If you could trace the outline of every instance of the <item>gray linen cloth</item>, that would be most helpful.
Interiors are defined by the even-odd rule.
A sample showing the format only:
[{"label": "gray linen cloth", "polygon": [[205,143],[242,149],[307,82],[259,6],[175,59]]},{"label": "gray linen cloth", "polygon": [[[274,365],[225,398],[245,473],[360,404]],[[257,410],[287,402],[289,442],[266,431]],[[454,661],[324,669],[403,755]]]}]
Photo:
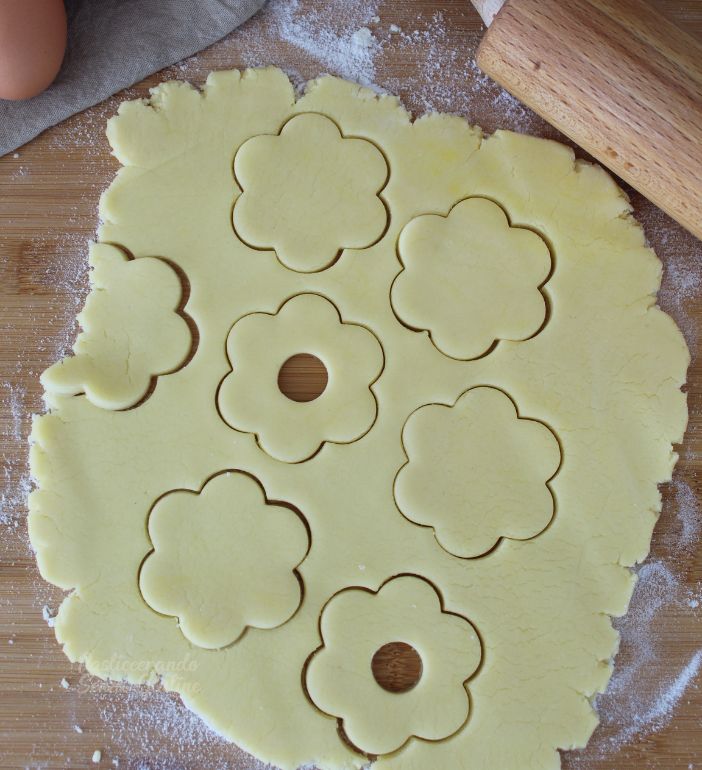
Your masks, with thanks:
[{"label": "gray linen cloth", "polygon": [[223,37],[250,17],[264,4],[265,0],[67,0],[68,30],[68,47],[62,67],[56,80],[46,91],[31,99],[17,102],[0,99],[0,155],[6,154],[67,117],[99,102],[116,92],[171,64],[196,53]]}]

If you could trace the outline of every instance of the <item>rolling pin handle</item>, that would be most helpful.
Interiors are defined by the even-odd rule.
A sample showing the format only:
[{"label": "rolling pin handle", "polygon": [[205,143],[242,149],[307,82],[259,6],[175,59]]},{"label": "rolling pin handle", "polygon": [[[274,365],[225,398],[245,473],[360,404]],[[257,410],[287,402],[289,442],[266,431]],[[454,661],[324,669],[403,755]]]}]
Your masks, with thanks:
[{"label": "rolling pin handle", "polygon": [[702,45],[640,0],[473,0],[489,27],[475,56],[480,69],[697,236],[702,239]]}]

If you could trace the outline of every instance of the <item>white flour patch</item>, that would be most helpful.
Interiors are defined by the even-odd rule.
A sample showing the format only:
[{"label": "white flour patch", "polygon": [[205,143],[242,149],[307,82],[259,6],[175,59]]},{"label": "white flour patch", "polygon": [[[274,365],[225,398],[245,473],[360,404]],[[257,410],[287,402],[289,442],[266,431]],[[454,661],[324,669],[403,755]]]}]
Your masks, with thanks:
[{"label": "white flour patch", "polygon": [[674,222],[661,211],[646,201],[636,215],[642,218],[648,239],[658,254],[665,257],[665,261],[662,286],[658,297],[660,305],[673,316],[681,329],[691,349],[695,348],[699,333],[699,323],[689,309],[692,303],[702,295],[702,243]]},{"label": "white flour patch", "polygon": [[[52,333],[44,337],[27,338],[27,347],[34,346],[33,357],[39,355],[49,363],[69,353],[77,331],[75,316],[83,304],[87,289],[86,239],[82,234],[58,235],[48,232],[45,239],[31,241],[23,251],[22,258],[45,267],[32,275],[32,280],[36,285],[46,287],[56,294],[56,301],[53,306]],[[2,485],[0,491],[0,523],[17,529],[26,509],[27,497],[32,487],[28,464],[27,440],[31,426],[31,413],[42,405],[35,402],[36,394],[28,392],[27,387],[16,382],[37,382],[42,367],[37,368],[31,364],[32,357],[20,350],[13,365],[13,382],[0,383],[0,411],[3,415],[1,442],[10,449],[3,453],[2,470]]]},{"label": "white flour patch", "polygon": [[632,742],[643,738],[667,726],[675,714],[675,710],[691,687],[696,687],[702,661],[702,648],[683,658],[679,672],[671,677],[669,673],[670,660],[661,638],[661,627],[665,625],[665,616],[676,610],[690,611],[692,594],[666,562],[654,560],[643,564],[637,569],[638,583],[627,615],[613,623],[621,634],[621,652],[616,658],[613,676],[605,693],[595,698],[595,705],[601,721],[601,728],[595,733],[586,752],[570,752],[570,767],[586,769],[591,762],[615,754]]},{"label": "white flour patch", "polygon": [[[31,487],[31,482],[26,457],[13,452],[4,453],[2,465],[2,488],[0,492],[0,524],[14,528],[19,527],[20,515],[25,506],[26,499]],[[12,446],[22,446],[26,440],[28,420],[25,405],[27,392],[25,387],[4,382],[0,384],[0,410],[7,418],[3,420],[2,441],[3,445]]]},{"label": "white flour patch", "polygon": [[[475,62],[475,54],[484,30],[475,28],[469,32],[447,23],[441,11],[429,16],[419,15],[411,29],[393,24],[385,27],[386,36],[383,40],[383,49],[388,58],[400,57],[407,65],[400,76],[393,76],[382,80],[378,85],[391,92],[400,94],[407,105],[416,113],[436,111],[462,115],[475,123],[480,113],[482,126],[489,134],[499,127],[525,132],[547,132],[547,124],[482,72]],[[489,124],[484,118],[489,114]]]},{"label": "white flour patch", "polygon": [[675,504],[677,508],[676,514],[679,527],[679,532],[676,542],[678,547],[689,549],[695,547],[699,543],[702,530],[702,512],[699,501],[694,491],[686,481],[679,479],[673,483]]},{"label": "white flour patch", "polygon": [[322,4],[302,6],[298,0],[270,0],[256,18],[232,35],[244,37],[243,57],[248,66],[270,65],[270,43],[276,39],[312,58],[318,65],[320,73],[328,72],[369,87],[375,86],[376,70],[376,59],[382,47],[370,27],[378,23],[377,2],[362,0],[330,0]]},{"label": "white flour patch", "polygon": [[42,610],[42,616],[44,620],[51,629],[55,625],[56,611],[52,610],[48,605],[43,605]]},{"label": "white flour patch", "polygon": [[643,737],[661,729],[670,723],[675,710],[691,686],[698,687],[697,681],[702,663],[702,648],[694,653],[689,661],[672,681],[664,682],[662,688],[657,691],[647,708],[632,715],[632,719],[618,732],[607,741],[614,752],[629,743],[635,738]]},{"label": "white flour patch", "polygon": [[245,767],[249,770],[265,770],[269,766],[254,759],[209,728],[200,718],[188,710],[177,697],[160,689],[101,681],[86,675],[81,679],[95,704],[99,715],[111,734],[113,745],[120,747],[121,755],[115,758],[128,762],[128,766],[134,770],[171,770],[175,767],[192,767],[193,752],[197,751],[198,766],[206,767],[210,770],[230,770],[234,767]]}]

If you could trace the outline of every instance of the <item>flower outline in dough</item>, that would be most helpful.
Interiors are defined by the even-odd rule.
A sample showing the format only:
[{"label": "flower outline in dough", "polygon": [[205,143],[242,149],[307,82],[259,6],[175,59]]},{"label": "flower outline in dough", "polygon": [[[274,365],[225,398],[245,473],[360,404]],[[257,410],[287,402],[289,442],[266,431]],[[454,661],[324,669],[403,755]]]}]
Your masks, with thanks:
[{"label": "flower outline in dough", "polygon": [[[310,459],[325,443],[344,444],[358,440],[371,429],[377,417],[378,405],[372,386],[381,375],[384,364],[383,350],[376,336],[365,326],[342,319],[338,309],[331,301],[319,294],[297,294],[286,301],[273,313],[258,312],[244,316],[232,326],[227,339],[227,355],[231,369],[220,383],[216,398],[220,416],[233,429],[254,435],[260,447],[272,457],[283,462],[296,463]],[[300,402],[286,397],[277,386],[280,367],[289,359],[299,353],[308,353],[318,358],[325,366],[328,376],[326,388],[315,400]]]},{"label": "flower outline in dough", "polygon": [[[332,596],[323,607],[320,619],[321,644],[309,657],[302,672],[307,696],[320,711],[336,718],[346,739],[360,751],[370,756],[386,755],[400,750],[413,738],[431,742],[444,740],[462,729],[467,722],[471,711],[471,698],[466,684],[478,674],[483,657],[483,645],[475,626],[466,618],[445,609],[441,595],[434,585],[424,578],[413,574],[401,574],[388,579],[375,591],[365,587],[349,587]],[[398,641],[410,645],[421,656],[422,674],[412,688],[399,693],[386,691],[375,679],[372,669],[373,656],[382,646]]]},{"label": "flower outline in dough", "polygon": [[199,490],[175,489],[163,494],[151,508],[147,522],[147,530],[152,548],[142,562],[138,577],[139,589],[146,604],[157,614],[177,618],[180,631],[192,644],[207,649],[221,649],[239,641],[248,628],[274,629],[289,621],[296,613],[302,602],[304,587],[298,568],[307,556],[312,541],[304,515],[287,503],[268,499],[259,480],[242,470],[225,470],[209,478]]},{"label": "flower outline in dough", "polygon": [[71,353],[48,368],[41,376],[41,383],[47,392],[59,395],[83,395],[96,407],[117,411],[135,408],[150,396],[159,377],[177,372],[188,364],[194,355],[197,344],[193,320],[184,310],[189,291],[187,280],[178,267],[163,257],[135,257],[124,248],[114,244],[92,242],[89,253],[91,290],[77,319],[81,327]]},{"label": "flower outline in dough", "polygon": [[433,529],[436,540],[443,549],[454,556],[470,559],[486,555],[504,539],[522,541],[534,539],[548,528],[556,513],[556,498],[551,485],[562,464],[562,448],[554,431],[542,421],[522,416],[514,400],[504,391],[492,386],[477,386],[464,392],[453,405],[434,403],[419,407],[409,416],[402,430],[402,443],[407,460],[395,476],[394,493],[397,509],[410,522]]},{"label": "flower outline in dough", "polygon": [[446,356],[459,360],[472,360],[488,354],[499,341],[523,342],[537,335],[547,323],[549,306],[544,287],[551,277],[553,266],[551,252],[545,240],[533,230],[512,224],[505,210],[491,199],[476,196],[464,199],[453,205],[447,214],[425,214],[412,219],[403,229],[398,240],[397,253],[402,266],[391,287],[391,305],[399,321],[410,329],[427,332],[434,346]]},{"label": "flower outline in dough", "polygon": [[[315,113],[302,113],[289,119],[277,135],[262,135],[251,138],[240,147],[234,158],[234,175],[241,192],[235,203],[232,218],[235,232],[243,242],[257,250],[274,250],[280,262],[289,269],[305,273],[322,271],[334,264],[344,250],[368,248],[382,238],[390,216],[380,193],[388,183],[389,169],[383,153],[368,139],[343,134],[339,126],[327,116]],[[313,180],[306,188],[306,179]]]}]

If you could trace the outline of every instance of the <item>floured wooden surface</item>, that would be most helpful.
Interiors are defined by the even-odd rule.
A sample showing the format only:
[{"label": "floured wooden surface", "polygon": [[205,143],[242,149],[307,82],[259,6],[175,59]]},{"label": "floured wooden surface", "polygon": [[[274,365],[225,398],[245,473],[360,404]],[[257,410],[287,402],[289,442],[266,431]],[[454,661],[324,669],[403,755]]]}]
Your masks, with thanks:
[{"label": "floured wooden surface", "polygon": [[[25,411],[39,409],[37,375],[73,338],[72,318],[82,302],[85,240],[94,232],[96,198],[114,172],[102,133],[105,118],[115,110],[115,100],[57,128],[18,154],[0,160],[3,177],[3,253],[8,258],[3,288],[10,313],[3,358],[8,386],[3,394],[4,442],[13,452],[7,456],[4,515],[7,520],[8,580],[3,582],[3,645],[12,641],[1,664],[12,668],[13,695],[2,702],[4,724],[22,726],[11,742],[16,754],[5,760],[8,767],[40,763],[55,767],[86,766],[95,748],[102,748],[105,766],[116,756],[125,764],[148,761],[152,767],[194,767],[206,761],[210,766],[251,767],[250,760],[236,761],[237,751],[215,738],[206,739],[202,728],[167,697],[148,693],[123,693],[123,688],[79,680],[81,671],[71,671],[40,616],[43,603],[56,606],[36,578],[24,535],[24,524],[12,512],[20,508],[24,469],[22,438],[28,427]],[[699,662],[694,637],[699,636],[698,597],[699,567],[692,562],[696,532],[694,445],[697,383],[695,362],[690,372],[691,426],[673,487],[666,493],[666,507],[655,536],[653,556],[642,569],[641,605],[634,599],[634,615],[621,622],[625,644],[620,657],[620,692],[601,698],[601,717],[606,724],[587,753],[568,757],[564,766],[587,768],[663,767],[669,770],[695,763],[695,737],[684,731],[686,723],[694,728],[701,708],[693,685]],[[491,87],[479,86],[466,62],[478,34],[477,23],[461,3],[447,9],[443,23],[431,18],[433,5],[423,21],[416,18],[417,7],[394,9],[395,18],[379,9],[380,24],[374,25],[372,11],[346,6],[350,31],[368,27],[377,43],[363,35],[349,47],[349,56],[339,59],[340,46],[329,43],[328,25],[311,19],[304,7],[272,10],[237,35],[173,73],[151,79],[150,84],[173,75],[199,81],[209,69],[253,63],[294,63],[305,78],[326,69],[396,89],[397,77],[415,85],[403,95],[409,107],[455,109],[489,129],[499,125],[538,133],[540,123]],[[661,303],[680,323],[694,352],[697,347],[696,316],[699,276],[692,269],[700,246],[661,215],[635,198],[637,213],[666,268]],[[321,63],[300,53],[321,40],[323,50],[336,52]],[[648,658],[648,665],[636,671],[626,664],[627,655]],[[468,83],[460,93],[440,93],[437,84]],[[651,738],[651,727],[664,723],[675,706],[675,721]],[[445,77],[428,77],[430,61],[439,62]],[[273,48],[272,37],[296,39]],[[453,82],[450,62],[459,73]],[[401,32],[388,31],[393,22]],[[65,675],[69,688],[59,685]],[[431,81],[430,89],[416,86]],[[129,97],[145,92],[132,89]]]}]

